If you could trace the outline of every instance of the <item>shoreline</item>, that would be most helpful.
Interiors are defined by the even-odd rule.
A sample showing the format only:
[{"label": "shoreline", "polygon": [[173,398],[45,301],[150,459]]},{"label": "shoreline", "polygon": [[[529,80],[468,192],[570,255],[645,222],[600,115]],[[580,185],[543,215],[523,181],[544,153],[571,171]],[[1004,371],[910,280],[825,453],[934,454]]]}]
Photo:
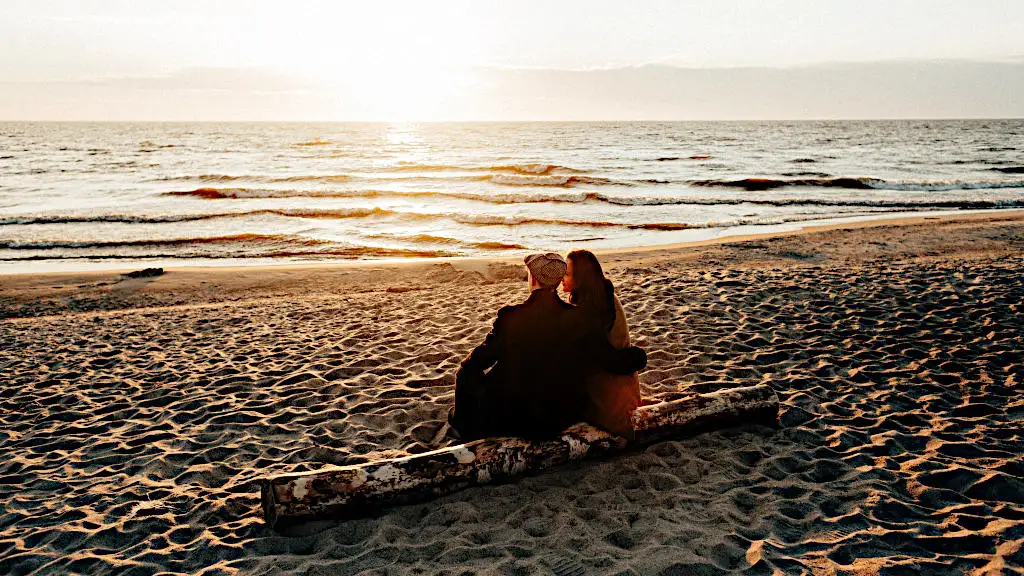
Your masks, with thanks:
[{"label": "shoreline", "polygon": [[[520,258],[469,258],[428,260],[359,261],[261,266],[168,267],[159,277],[128,279],[121,275],[133,269],[0,275],[0,320],[74,313],[213,304],[279,298],[290,299],[329,295],[429,291],[446,286],[487,286],[526,278]],[[727,236],[695,242],[596,252],[610,277],[633,270],[638,262],[669,262],[686,265],[695,270],[725,266],[759,267],[808,265],[831,260],[858,263],[874,259],[917,258],[954,251],[962,256],[972,253],[986,254],[1006,249],[1006,243],[980,241],[971,234],[970,227],[1024,226],[1024,210],[908,217],[833,223],[773,233]],[[896,231],[917,238],[905,245],[878,243],[876,236],[892,235]],[[945,241],[946,230],[955,231],[956,241]],[[816,252],[821,254],[811,257],[798,256]]]},{"label": "shoreline", "polygon": [[[794,223],[740,226],[736,229],[761,228],[774,228],[767,232],[727,233],[731,228],[722,229],[725,233],[706,239],[630,247],[621,247],[592,250],[595,254],[612,257],[626,255],[677,250],[779,237],[810,234],[833,230],[866,228],[888,226],[910,226],[929,221],[987,220],[997,215],[1010,220],[1024,218],[1024,209],[987,209],[982,210],[930,211],[901,212],[875,216],[857,216],[845,218],[830,218]],[[161,267],[167,272],[224,272],[266,269],[287,270],[392,266],[412,266],[442,263],[458,264],[472,268],[482,263],[495,262],[521,262],[521,257],[504,257],[497,255],[492,257],[480,256],[424,258],[407,258],[332,260],[305,263],[295,262],[245,264],[162,266],[163,260],[146,261],[141,259],[136,266],[112,266],[108,268],[89,268],[78,270],[56,270],[20,272],[0,272],[0,279],[47,277],[57,278],[67,276],[85,277],[92,274],[104,275],[125,273],[142,268]]]}]

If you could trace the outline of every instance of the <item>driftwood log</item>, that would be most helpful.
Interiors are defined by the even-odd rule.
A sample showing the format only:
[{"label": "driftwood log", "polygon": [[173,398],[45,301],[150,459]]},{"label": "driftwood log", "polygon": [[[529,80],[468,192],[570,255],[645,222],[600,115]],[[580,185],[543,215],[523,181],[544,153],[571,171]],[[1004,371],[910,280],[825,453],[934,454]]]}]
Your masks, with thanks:
[{"label": "driftwood log", "polygon": [[266,523],[272,528],[281,520],[304,520],[327,517],[353,517],[389,505],[414,503],[455,492],[471,486],[504,481],[529,473],[548,469],[571,461],[624,449],[629,445],[644,444],[702,429],[723,427],[742,422],[763,421],[775,422],[780,401],[770,385],[760,384],[755,386],[729,389],[641,407],[634,412],[635,440],[629,441],[584,423],[571,426],[554,440],[531,441],[510,437],[488,438],[417,455],[348,466],[334,466],[315,471],[271,476],[261,480],[262,506]]}]

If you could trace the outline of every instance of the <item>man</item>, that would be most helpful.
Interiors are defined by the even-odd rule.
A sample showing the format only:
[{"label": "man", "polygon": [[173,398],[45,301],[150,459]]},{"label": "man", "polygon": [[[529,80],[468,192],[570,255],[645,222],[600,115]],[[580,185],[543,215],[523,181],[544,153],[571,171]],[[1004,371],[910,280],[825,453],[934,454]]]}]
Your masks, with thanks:
[{"label": "man", "polygon": [[456,376],[455,408],[449,413],[449,422],[462,439],[501,435],[514,435],[530,439],[556,435],[569,424],[581,421],[587,398],[583,376],[589,365],[599,364],[605,369],[620,373],[629,373],[643,368],[647,357],[637,348],[615,350],[596,326],[591,326],[585,315],[559,297],[556,290],[566,272],[566,261],[558,253],[531,254],[525,258],[531,294],[524,303],[500,308],[492,329],[483,342],[463,362]]}]

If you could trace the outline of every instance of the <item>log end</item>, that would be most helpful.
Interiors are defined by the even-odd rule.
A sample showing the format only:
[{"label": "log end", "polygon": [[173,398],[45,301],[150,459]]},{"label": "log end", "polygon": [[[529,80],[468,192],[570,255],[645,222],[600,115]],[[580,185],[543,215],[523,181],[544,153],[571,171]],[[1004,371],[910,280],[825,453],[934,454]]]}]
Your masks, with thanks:
[{"label": "log end", "polygon": [[727,389],[705,394],[696,394],[673,401],[641,407],[634,412],[633,421],[635,432],[635,443],[646,444],[677,436],[685,436],[741,424],[777,424],[779,408],[779,397],[770,385],[763,383],[752,386]]},{"label": "log end", "polygon": [[278,506],[271,478],[265,478],[261,480],[261,501],[263,512],[263,516],[266,524],[269,528],[273,529],[277,523],[279,517]]}]

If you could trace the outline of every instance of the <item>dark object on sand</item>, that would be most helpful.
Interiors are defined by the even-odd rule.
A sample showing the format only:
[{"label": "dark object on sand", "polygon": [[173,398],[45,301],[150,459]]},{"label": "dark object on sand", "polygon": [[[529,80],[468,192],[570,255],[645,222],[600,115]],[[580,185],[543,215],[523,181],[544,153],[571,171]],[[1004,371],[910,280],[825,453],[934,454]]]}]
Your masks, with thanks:
[{"label": "dark object on sand", "polygon": [[140,278],[156,277],[164,274],[163,268],[147,268],[142,270],[134,271],[128,273],[122,274],[122,277],[131,279]]},{"label": "dark object on sand", "polygon": [[349,466],[330,467],[315,471],[266,477],[260,480],[265,521],[271,528],[283,520],[305,520],[328,517],[354,517],[386,506],[419,502],[452,493],[472,486],[509,480],[527,473],[542,471],[568,462],[713,428],[759,421],[774,424],[778,419],[779,399],[767,383],[753,386],[729,389],[706,394],[696,394],[673,401],[639,407],[633,414],[636,439],[631,442],[584,423],[572,425],[554,440],[532,441],[511,437],[487,438],[422,454]]}]

